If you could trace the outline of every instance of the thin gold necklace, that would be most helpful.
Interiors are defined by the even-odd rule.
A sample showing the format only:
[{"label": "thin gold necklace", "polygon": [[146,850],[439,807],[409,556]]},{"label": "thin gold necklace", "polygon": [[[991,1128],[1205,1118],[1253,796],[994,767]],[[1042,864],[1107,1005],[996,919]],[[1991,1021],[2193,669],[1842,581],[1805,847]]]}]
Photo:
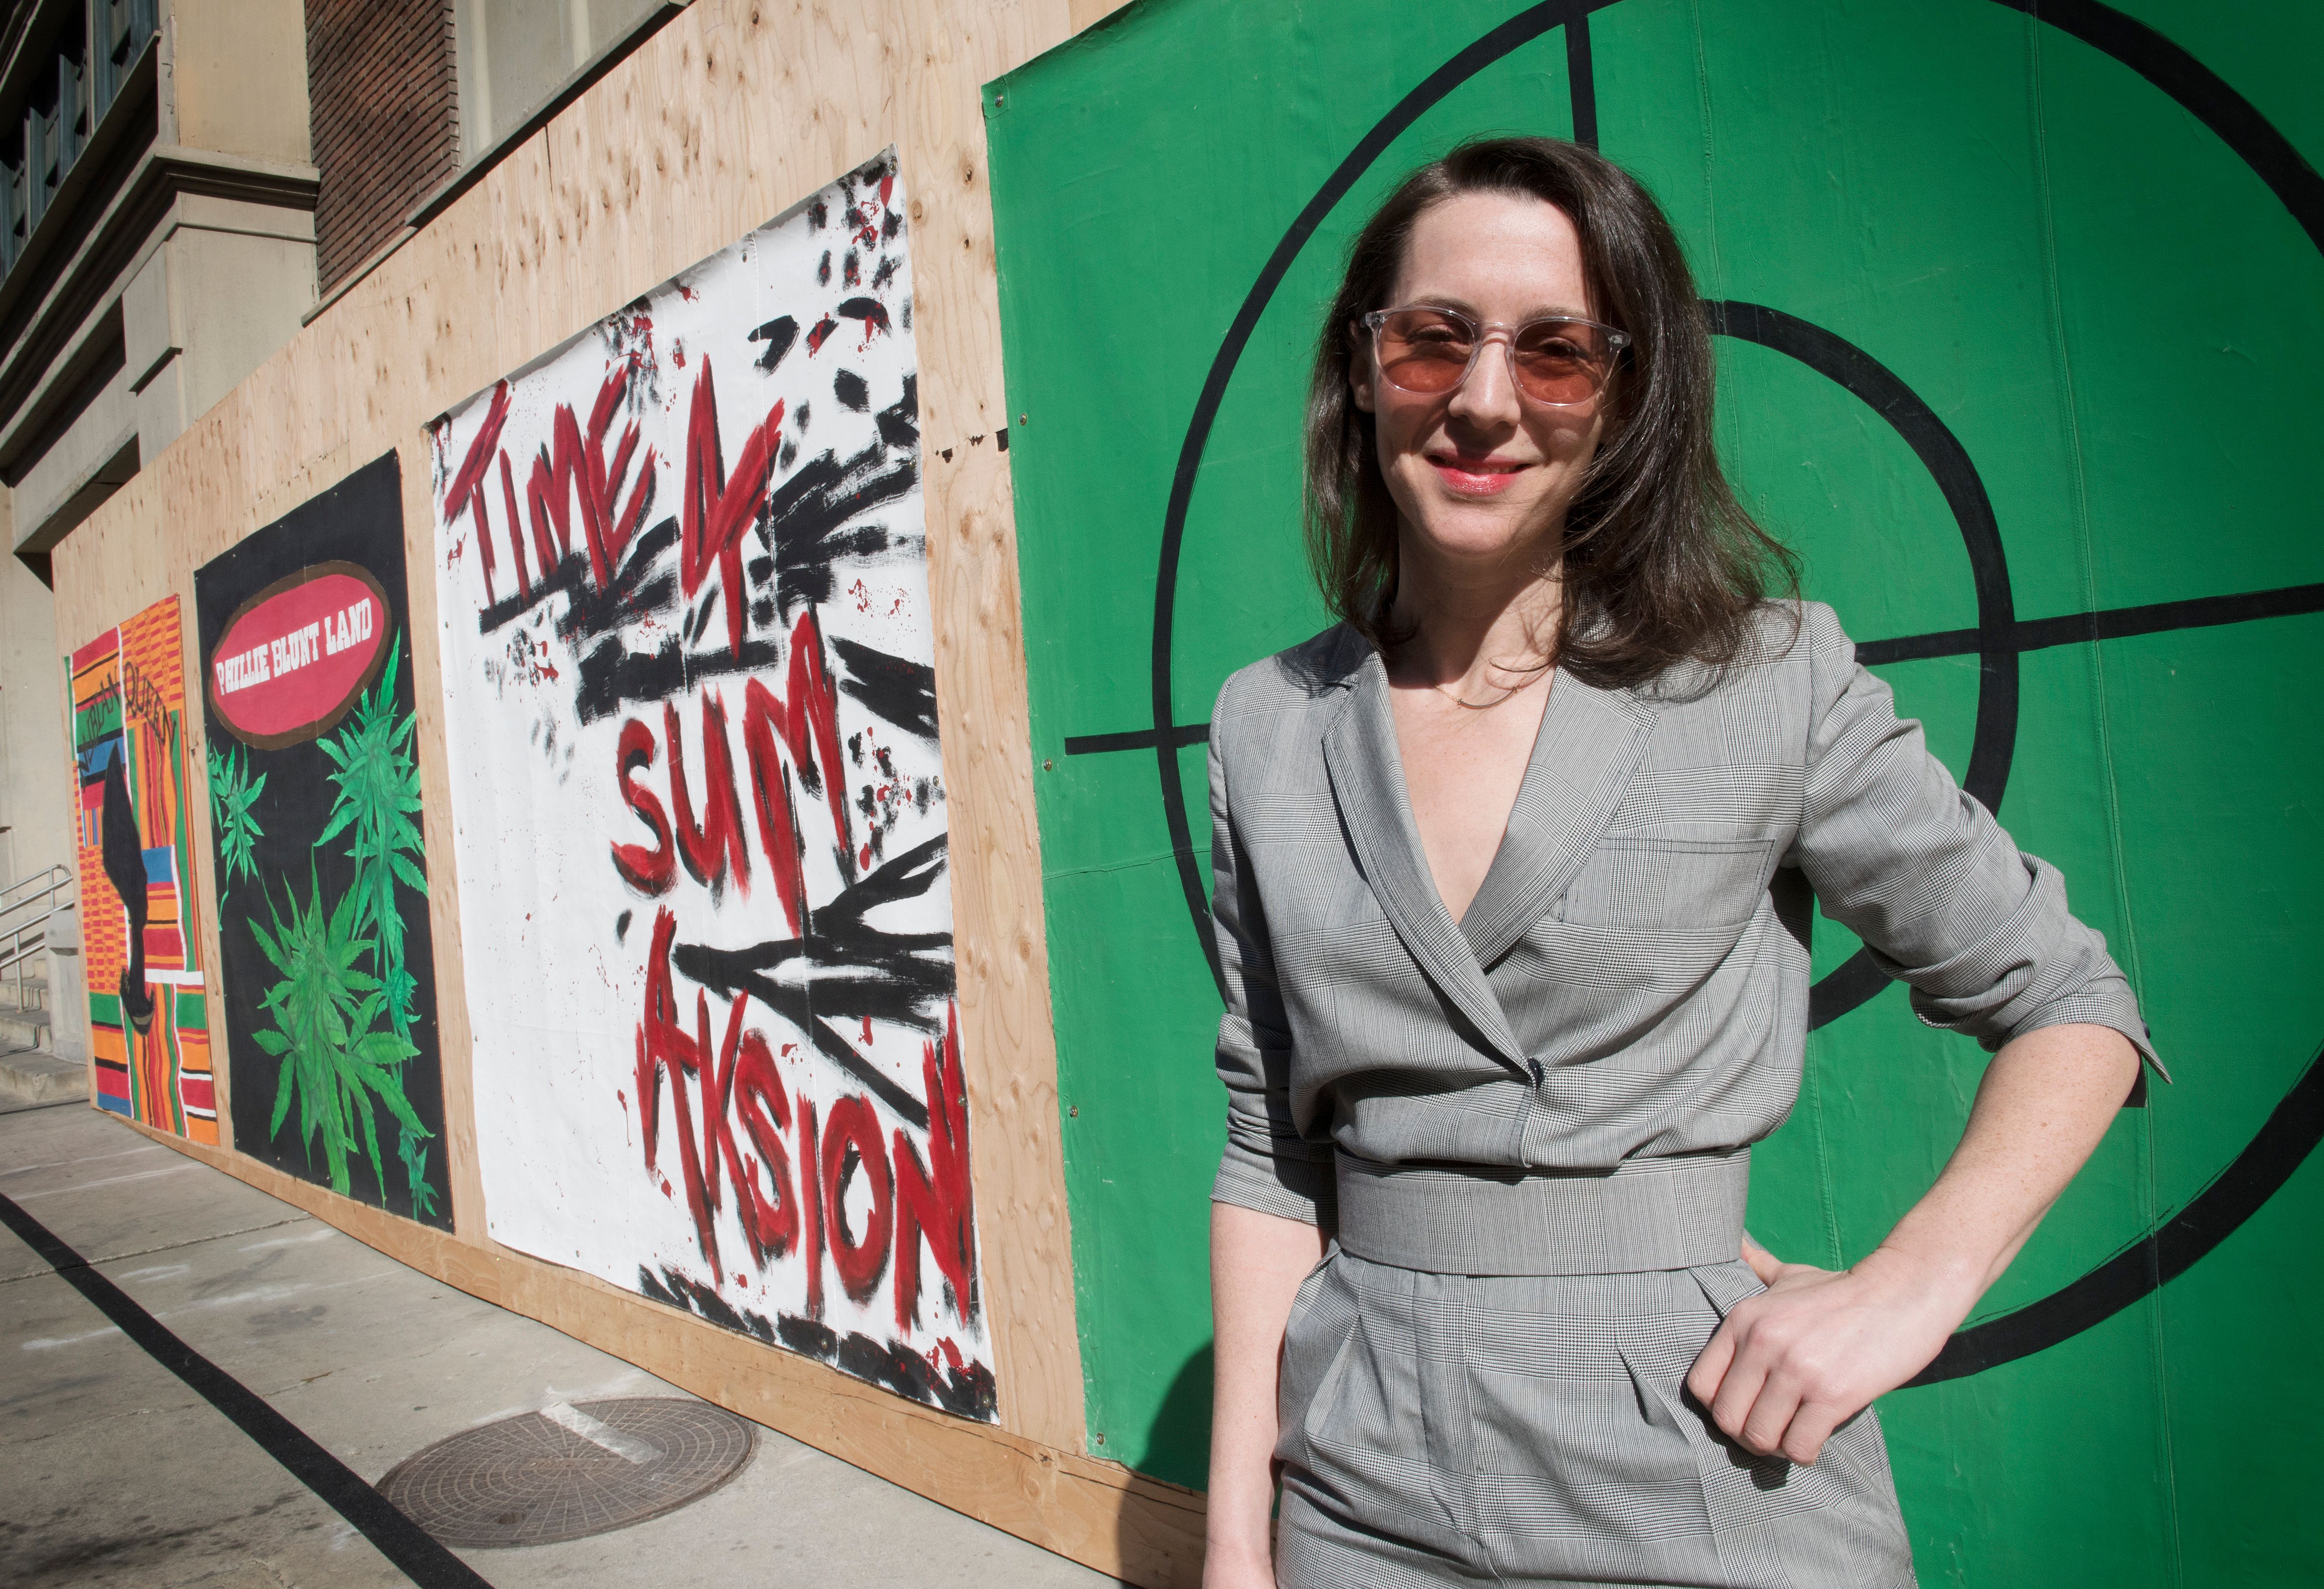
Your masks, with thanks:
[{"label": "thin gold necklace", "polygon": [[[1501,704],[1519,693],[1526,685],[1503,686],[1503,693],[1489,701],[1470,701],[1442,684],[1432,684],[1430,687],[1457,706],[1469,711],[1486,711]],[[1545,662],[1538,669],[1526,670],[1538,675],[1550,673],[1554,666],[1554,662]]]},{"label": "thin gold necklace", "polygon": [[1443,684],[1433,684],[1430,687],[1461,708],[1471,711],[1489,710],[1502,703],[1517,693],[1516,688],[1506,688],[1501,695],[1492,700],[1480,702],[1465,699]]}]

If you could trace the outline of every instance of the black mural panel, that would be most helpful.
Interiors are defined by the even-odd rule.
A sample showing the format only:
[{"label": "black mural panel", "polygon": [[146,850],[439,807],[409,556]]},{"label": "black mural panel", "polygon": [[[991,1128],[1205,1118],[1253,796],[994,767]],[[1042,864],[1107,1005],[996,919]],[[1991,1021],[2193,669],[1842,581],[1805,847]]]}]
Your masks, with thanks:
[{"label": "black mural panel", "polygon": [[392,451],[196,571],[196,605],[205,698],[211,832],[219,915],[224,1042],[235,1150],[345,1195],[448,1230],[451,1216],[416,733],[399,466]]}]

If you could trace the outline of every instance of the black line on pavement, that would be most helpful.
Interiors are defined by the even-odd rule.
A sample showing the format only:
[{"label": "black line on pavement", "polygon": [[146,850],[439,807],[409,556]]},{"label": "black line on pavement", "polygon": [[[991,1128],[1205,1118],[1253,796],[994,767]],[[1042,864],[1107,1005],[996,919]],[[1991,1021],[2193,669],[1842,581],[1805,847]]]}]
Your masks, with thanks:
[{"label": "black line on pavement", "polygon": [[492,1589],[486,1581],[263,1398],[197,1352],[94,1268],[80,1254],[4,1194],[0,1194],[0,1224],[4,1224],[134,1342],[235,1423],[264,1451],[341,1515],[421,1589]]}]

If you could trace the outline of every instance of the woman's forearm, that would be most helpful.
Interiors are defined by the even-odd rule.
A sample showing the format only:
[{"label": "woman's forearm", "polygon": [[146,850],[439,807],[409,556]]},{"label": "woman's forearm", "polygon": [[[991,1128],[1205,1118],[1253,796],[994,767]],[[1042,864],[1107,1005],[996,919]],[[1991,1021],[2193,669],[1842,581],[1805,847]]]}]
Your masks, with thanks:
[{"label": "woman's forearm", "polygon": [[1326,1239],[1316,1226],[1224,1203],[1212,1205],[1212,1281],[1215,1337],[1213,1414],[1209,1481],[1206,1554],[1213,1581],[1227,1582],[1233,1567],[1256,1571],[1268,1563],[1279,1364],[1285,1329],[1296,1293],[1323,1253]]},{"label": "woman's forearm", "polygon": [[1919,1373],[2006,1268],[2102,1137],[2135,1078],[2139,1057],[2126,1037],[2102,1025],[2071,1024],[2037,1030],[2006,1043],[1987,1070],[1961,1142],[1936,1183],[1870,1255],[1840,1272],[1774,1263],[1747,1240],[1743,1255],[1770,1289],[1731,1309],[1692,1368],[1687,1383],[1723,1431],[1751,1451],[1812,1463],[1831,1430]]},{"label": "woman's forearm", "polygon": [[2099,1143],[2135,1080],[2140,1061],[2128,1039],[2107,1026],[2067,1024],[2036,1030],[2007,1042],[1994,1057],[1979,1087],[1964,1135],[1936,1183],[1858,1269],[1895,1269],[1958,1301],[1962,1318],[2003,1272]]}]

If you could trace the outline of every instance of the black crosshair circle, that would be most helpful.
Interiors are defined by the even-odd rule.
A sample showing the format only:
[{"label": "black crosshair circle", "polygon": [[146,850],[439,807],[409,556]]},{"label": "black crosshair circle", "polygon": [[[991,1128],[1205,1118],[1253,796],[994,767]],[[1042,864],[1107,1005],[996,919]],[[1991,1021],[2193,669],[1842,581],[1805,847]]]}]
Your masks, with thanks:
[{"label": "black crosshair circle", "polygon": [[[1171,675],[1176,578],[1184,528],[1208,436],[1240,356],[1274,293],[1322,222],[1392,143],[1453,89],[1519,47],[1560,26],[1586,31],[1589,15],[1619,0],[1544,0],[1487,32],[1438,68],[1376,124],[1306,204],[1276,246],[1234,317],[1205,378],[1173,475],[1157,570],[1151,675],[1154,736],[1165,814],[1187,905],[1215,979],[1220,971],[1178,766]],[[1959,441],[1895,374],[1836,335],[1765,306],[1731,302],[1710,306],[1717,331],[1786,354],[1849,390],[1897,430],[1938,482],[1969,549],[1978,602],[1978,707],[1965,788],[1997,811],[2015,749],[2019,640],[2003,551],[1988,499]],[[2322,1049],[2245,1150],[2188,1205],[2144,1238],[2057,1292],[1954,1336],[1914,1385],[1958,1377],[2035,1353],[2096,1325],[2193,1265],[2277,1191],[2324,1134],[2324,1052]],[[2176,43],[2098,0],[1991,0],[2077,38],[2136,72],[2208,126],[2258,176],[2324,253],[2324,179],[2247,100]],[[1886,982],[1862,951],[1814,986],[1810,1020],[1820,1025],[1867,1001]],[[1586,46],[1569,54],[1586,64]]]},{"label": "black crosshair circle", "polygon": [[[1777,310],[1754,304],[1721,300],[1707,305],[1715,332],[1785,354],[1857,396],[1895,429],[1935,480],[1961,533],[1969,556],[1977,602],[1979,688],[1970,757],[1962,786],[1997,817],[2014,756],[2019,703],[2019,673],[2014,604],[2005,553],[1990,501],[1966,450],[1929,406],[1892,372],[1838,335]],[[1867,1002],[1889,983],[1867,950],[1862,949],[1814,986],[1810,996],[1809,1028],[1820,1027]]]}]

